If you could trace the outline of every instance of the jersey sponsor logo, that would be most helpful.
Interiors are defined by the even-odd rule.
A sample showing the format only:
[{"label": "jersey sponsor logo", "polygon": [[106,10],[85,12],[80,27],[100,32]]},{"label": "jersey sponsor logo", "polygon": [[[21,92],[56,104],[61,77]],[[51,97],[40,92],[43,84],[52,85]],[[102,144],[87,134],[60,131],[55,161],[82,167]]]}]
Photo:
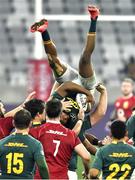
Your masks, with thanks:
[{"label": "jersey sponsor logo", "polygon": [[124,153],[113,153],[109,155],[110,157],[123,158],[128,157],[132,157],[133,155],[132,154]]},{"label": "jersey sponsor logo", "polygon": [[126,109],[129,107],[129,102],[127,101],[126,100],[123,104],[123,108]]},{"label": "jersey sponsor logo", "polygon": [[63,134],[65,133],[59,131],[49,130],[50,131],[46,131],[46,133],[53,134],[62,135],[63,136],[67,136],[67,134]]},{"label": "jersey sponsor logo", "polygon": [[4,145],[4,146],[11,147],[29,147],[23,143],[19,143],[9,142],[9,143]]},{"label": "jersey sponsor logo", "polygon": [[72,113],[70,113],[70,117],[74,123],[74,121],[77,121],[77,117],[76,114]]},{"label": "jersey sponsor logo", "polygon": [[69,100],[71,104],[75,109],[79,109],[79,107],[78,103],[71,98],[69,97],[67,97],[67,100]]}]

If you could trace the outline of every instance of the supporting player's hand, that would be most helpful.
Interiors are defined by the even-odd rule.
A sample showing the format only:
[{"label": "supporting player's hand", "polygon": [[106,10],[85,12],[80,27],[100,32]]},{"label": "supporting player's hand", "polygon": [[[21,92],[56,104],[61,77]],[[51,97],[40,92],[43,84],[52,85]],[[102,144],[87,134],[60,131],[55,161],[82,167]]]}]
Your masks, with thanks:
[{"label": "supporting player's hand", "polygon": [[106,91],[106,87],[101,83],[100,83],[96,86],[96,90],[101,93],[105,92]]},{"label": "supporting player's hand", "polygon": [[79,111],[78,116],[78,120],[80,120],[84,121],[84,112],[83,108],[80,108]]},{"label": "supporting player's hand", "polygon": [[61,101],[62,105],[62,109],[65,111],[70,112],[72,107],[71,101],[63,101],[66,99],[64,99]]},{"label": "supporting player's hand", "polygon": [[104,145],[107,145],[111,143],[112,142],[112,138],[110,136],[106,136],[102,141],[103,146]]},{"label": "supporting player's hand", "polygon": [[25,100],[25,102],[26,102],[34,98],[36,94],[36,91],[34,91],[30,93]]},{"label": "supporting player's hand", "polygon": [[86,180],[90,179],[89,178],[87,174],[86,174],[84,170],[82,173],[82,178]]},{"label": "supporting player's hand", "polygon": [[35,98],[36,92],[37,91],[34,91],[30,93],[25,100],[22,105],[23,107],[25,103],[34,98]]}]

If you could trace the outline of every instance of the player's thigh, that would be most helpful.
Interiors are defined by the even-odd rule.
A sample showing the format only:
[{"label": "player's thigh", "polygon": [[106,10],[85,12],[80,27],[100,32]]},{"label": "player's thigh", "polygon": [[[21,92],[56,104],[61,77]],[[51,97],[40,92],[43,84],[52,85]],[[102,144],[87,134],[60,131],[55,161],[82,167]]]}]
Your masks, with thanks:
[{"label": "player's thigh", "polygon": [[55,76],[55,80],[60,84],[68,81],[72,81],[77,78],[78,78],[78,72],[73,68],[67,64],[64,65],[67,67],[67,68],[65,72],[63,72],[65,73],[58,77]]},{"label": "player's thigh", "polygon": [[95,89],[93,88],[96,86],[97,82],[95,71],[94,73],[91,77],[85,78],[79,75],[79,78],[83,87],[89,90]]}]

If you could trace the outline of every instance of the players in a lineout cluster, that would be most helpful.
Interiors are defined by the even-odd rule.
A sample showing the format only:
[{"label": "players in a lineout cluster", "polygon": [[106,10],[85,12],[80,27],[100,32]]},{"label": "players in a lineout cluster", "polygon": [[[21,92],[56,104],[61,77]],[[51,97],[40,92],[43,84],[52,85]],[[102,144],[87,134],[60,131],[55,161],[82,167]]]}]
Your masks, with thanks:
[{"label": "players in a lineout cluster", "polygon": [[[134,147],[125,143],[129,140],[127,130],[130,131],[129,137],[135,139],[134,126],[134,116],[130,117],[127,110],[131,103],[127,100],[134,96],[127,86],[133,83],[128,79],[123,81],[122,91],[125,96],[123,100],[118,100],[115,104],[117,111],[117,116],[110,125],[110,137],[101,141],[96,137],[84,131],[91,128],[103,118],[107,109],[107,91],[105,86],[101,83],[97,83],[96,76],[92,63],[92,59],[91,56],[95,46],[96,28],[97,20],[100,12],[98,8],[92,5],[88,6],[88,10],[90,17],[90,27],[87,34],[86,43],[79,61],[79,67],[78,71],[74,69],[67,64],[61,61],[57,53],[56,47],[50,37],[48,30],[48,21],[44,19],[33,24],[30,28],[31,32],[40,32],[42,37],[45,51],[47,55],[49,64],[53,71],[55,79],[56,80],[49,98],[46,103],[39,99],[35,98],[36,93],[32,92],[21,105],[9,112],[5,113],[4,103],[0,102],[0,159],[1,179],[34,179],[62,179],[77,180],[77,159],[78,155],[81,157],[84,168],[82,175],[82,178],[87,179],[98,179],[100,175],[105,179],[129,179],[132,175],[135,165],[135,151]],[[99,92],[99,99],[96,107],[95,105],[94,91]],[[90,162],[91,158],[90,154],[95,155],[94,161]],[[125,110],[124,115],[122,115],[118,107]],[[127,127],[124,120],[130,118],[127,122]],[[92,165],[90,170],[90,164]]]}]

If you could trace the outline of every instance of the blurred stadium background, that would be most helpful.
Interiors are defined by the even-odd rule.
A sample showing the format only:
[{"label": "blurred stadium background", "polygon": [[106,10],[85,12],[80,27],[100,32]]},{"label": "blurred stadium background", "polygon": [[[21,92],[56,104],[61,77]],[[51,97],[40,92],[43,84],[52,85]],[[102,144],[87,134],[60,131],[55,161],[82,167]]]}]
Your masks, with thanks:
[{"label": "blurred stadium background", "polygon": [[[109,103],[107,115],[105,121],[107,120],[112,109],[112,105],[116,97],[120,95],[120,84],[122,79],[127,76],[131,76],[135,79],[135,52],[134,48],[135,42],[135,16],[134,18],[135,10],[135,0],[54,0],[0,0],[0,92],[2,101],[8,105],[7,107],[17,104],[23,101],[26,96],[27,91],[31,89],[35,81],[39,81],[36,72],[40,77],[40,84],[43,94],[47,93],[51,89],[46,89],[46,83],[49,82],[48,87],[53,80],[50,77],[50,72],[47,66],[47,70],[40,74],[38,70],[32,70],[31,61],[34,65],[33,61],[45,58],[47,56],[42,57],[42,53],[43,49],[40,49],[41,43],[41,39],[29,32],[30,25],[37,19],[38,19],[41,13],[46,17],[50,17],[50,15],[69,15],[85,15],[89,16],[87,12],[87,5],[90,3],[95,4],[100,7],[101,15],[108,17],[108,18],[105,22],[101,17],[97,27],[97,36],[96,47],[93,56],[93,62],[98,79],[104,82],[108,90],[109,98]],[[60,58],[67,62],[77,69],[79,59],[85,40],[89,25],[89,21],[76,21],[74,20],[66,21],[61,17],[63,19],[58,21],[50,20],[49,25],[49,31],[53,40],[55,41]],[[108,15],[118,15],[119,19],[115,18],[115,20],[111,19],[110,20]],[[126,20],[124,19],[125,15],[128,16]],[[41,61],[35,61],[39,63]],[[41,3],[41,9],[40,6],[40,1]],[[103,126],[103,124],[99,127]]]}]

